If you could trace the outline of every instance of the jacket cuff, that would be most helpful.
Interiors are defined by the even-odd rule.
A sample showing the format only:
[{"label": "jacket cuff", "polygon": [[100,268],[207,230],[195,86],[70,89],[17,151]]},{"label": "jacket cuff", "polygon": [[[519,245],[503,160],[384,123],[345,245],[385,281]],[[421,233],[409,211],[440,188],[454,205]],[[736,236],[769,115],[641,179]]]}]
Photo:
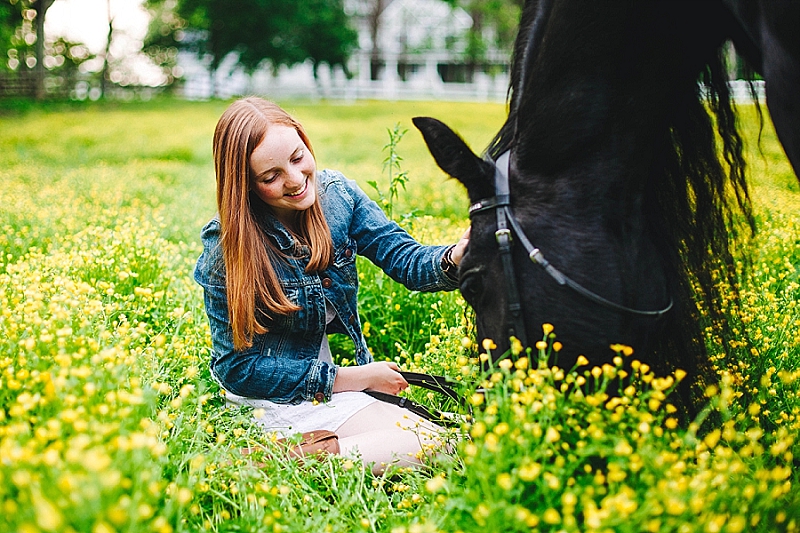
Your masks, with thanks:
[{"label": "jacket cuff", "polygon": [[455,272],[446,271],[446,266],[444,263],[444,259],[450,249],[456,245],[450,245],[452,246],[447,246],[442,250],[442,254],[438,256],[435,269],[442,290],[447,291],[458,289],[459,285],[457,274],[457,266]]},{"label": "jacket cuff", "polygon": [[333,391],[333,387],[337,372],[337,366],[317,360],[313,362],[309,371],[306,390],[306,399],[310,401],[325,402],[330,401]]}]

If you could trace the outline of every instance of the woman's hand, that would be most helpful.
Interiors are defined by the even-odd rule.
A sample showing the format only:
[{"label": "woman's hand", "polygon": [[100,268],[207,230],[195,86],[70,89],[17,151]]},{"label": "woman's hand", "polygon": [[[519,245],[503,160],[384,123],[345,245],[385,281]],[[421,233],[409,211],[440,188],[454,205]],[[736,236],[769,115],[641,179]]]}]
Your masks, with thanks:
[{"label": "woman's hand", "polygon": [[451,253],[451,258],[456,265],[459,265],[464,254],[465,249],[470,239],[471,225],[463,234],[458,242],[453,249]]},{"label": "woman's hand", "polygon": [[408,387],[408,383],[399,372],[399,367],[395,362],[381,361],[353,367],[339,367],[332,392],[354,391],[373,390],[395,395]]}]

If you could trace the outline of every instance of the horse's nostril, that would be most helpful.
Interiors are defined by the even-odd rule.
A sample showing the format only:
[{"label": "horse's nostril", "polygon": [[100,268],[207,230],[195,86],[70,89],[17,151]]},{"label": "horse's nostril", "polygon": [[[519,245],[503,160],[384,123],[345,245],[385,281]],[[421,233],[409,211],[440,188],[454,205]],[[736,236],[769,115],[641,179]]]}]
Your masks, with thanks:
[{"label": "horse's nostril", "polygon": [[472,274],[468,274],[463,277],[460,286],[460,290],[464,298],[471,303],[476,301],[481,295],[483,291],[483,283],[479,276]]}]

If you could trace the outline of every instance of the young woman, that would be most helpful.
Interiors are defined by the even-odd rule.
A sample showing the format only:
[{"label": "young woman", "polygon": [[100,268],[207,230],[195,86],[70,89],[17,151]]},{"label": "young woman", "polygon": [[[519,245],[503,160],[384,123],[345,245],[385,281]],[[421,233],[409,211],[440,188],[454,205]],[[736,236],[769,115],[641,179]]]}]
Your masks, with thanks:
[{"label": "young woman", "polygon": [[[196,265],[195,278],[203,288],[213,347],[211,370],[231,402],[256,407],[257,421],[267,429],[285,435],[323,429],[337,432],[342,453],[360,457],[378,473],[390,463],[416,464],[437,441],[438,428],[400,407],[375,400],[365,390],[396,394],[408,387],[395,362],[374,362],[363,337],[357,307],[356,254],[362,254],[407,288],[420,291],[454,290],[457,285],[455,273],[468,240],[468,230],[456,246],[422,246],[382,212],[355,183],[334,170],[318,170],[310,142],[302,126],[277,105],[252,96],[234,102],[221,117],[214,133],[213,148],[216,175],[218,213],[201,231],[204,250]],[[347,333],[354,343],[357,366],[339,367],[333,363],[326,333]]]}]

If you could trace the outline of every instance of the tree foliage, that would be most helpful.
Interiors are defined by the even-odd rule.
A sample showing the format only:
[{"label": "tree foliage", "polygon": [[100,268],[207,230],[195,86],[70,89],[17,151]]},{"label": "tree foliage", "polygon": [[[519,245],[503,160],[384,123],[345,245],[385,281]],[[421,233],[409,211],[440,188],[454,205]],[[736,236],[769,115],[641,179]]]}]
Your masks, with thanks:
[{"label": "tree foliage", "polygon": [[66,40],[62,37],[48,39],[44,32],[44,21],[47,10],[52,6],[54,0],[0,0],[0,53],[4,59],[0,66],[0,70],[24,80],[32,81],[32,95],[42,99],[50,93],[65,93],[73,88],[81,64],[94,57],[84,44]]},{"label": "tree foliage", "polygon": [[239,64],[247,70],[252,71],[267,62],[275,68],[281,65],[294,65],[310,59],[316,68],[320,63],[345,66],[348,55],[357,42],[357,33],[349,26],[342,0],[297,0],[290,2],[279,0],[147,0],[146,4],[153,17],[144,50],[159,64],[168,69],[177,49],[189,50],[203,57],[210,57],[210,68],[214,71],[228,54],[236,54]]},{"label": "tree foliage", "polygon": [[23,19],[21,3],[7,0],[2,0],[0,3],[0,53],[4,59],[2,67],[7,68],[8,51],[13,47],[12,42],[15,33],[17,29],[22,23]]},{"label": "tree foliage", "polygon": [[478,62],[483,59],[487,51],[492,48],[511,51],[518,27],[521,11],[524,5],[524,0],[442,0],[455,7],[460,7],[470,14],[473,20],[473,25],[467,34],[468,42],[466,52],[467,59],[472,62]]}]

